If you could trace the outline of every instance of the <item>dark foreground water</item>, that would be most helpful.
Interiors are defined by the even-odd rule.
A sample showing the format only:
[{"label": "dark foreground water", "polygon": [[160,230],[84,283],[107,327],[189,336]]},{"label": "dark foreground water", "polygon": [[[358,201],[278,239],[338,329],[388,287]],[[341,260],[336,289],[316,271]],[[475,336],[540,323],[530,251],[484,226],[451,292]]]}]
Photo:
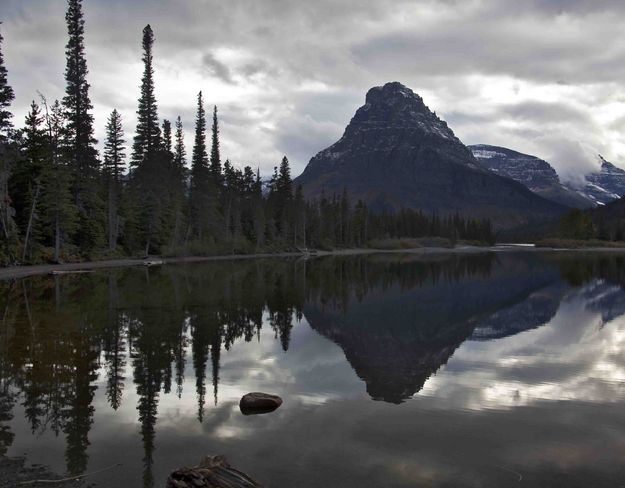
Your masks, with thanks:
[{"label": "dark foreground water", "polygon": [[[625,487],[625,257],[617,254],[495,253],[459,256],[386,255],[318,258],[309,260],[257,260],[110,270],[95,273],[33,278],[0,284],[0,452],[47,465],[59,473],[80,474],[122,462],[121,466],[88,479],[101,487],[162,487],[170,469],[196,463],[204,454],[225,454],[232,463],[268,487],[585,487]],[[269,415],[242,416],[237,403],[244,393],[259,390],[282,395],[284,406]]]}]

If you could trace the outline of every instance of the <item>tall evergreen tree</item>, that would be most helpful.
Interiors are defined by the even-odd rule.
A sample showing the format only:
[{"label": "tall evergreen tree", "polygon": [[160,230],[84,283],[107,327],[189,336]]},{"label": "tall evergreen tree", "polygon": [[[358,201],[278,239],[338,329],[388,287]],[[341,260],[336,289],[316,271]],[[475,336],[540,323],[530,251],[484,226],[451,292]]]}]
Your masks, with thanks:
[{"label": "tall evergreen tree", "polygon": [[104,150],[104,170],[107,187],[107,233],[109,250],[114,250],[116,246],[119,229],[119,217],[118,213],[122,186],[122,178],[124,170],[125,150],[125,142],[120,112],[114,109],[107,122],[106,129],[106,138]]},{"label": "tall evergreen tree", "polygon": [[186,157],[186,151],[184,141],[183,125],[180,116],[178,116],[175,123],[175,133],[174,137],[175,141],[173,151],[173,162],[171,170],[171,183],[170,188],[172,196],[172,206],[174,213],[174,229],[172,235],[172,247],[176,246],[181,240],[185,214],[184,213],[187,194],[187,180]]},{"label": "tall evergreen tree", "polygon": [[192,181],[192,185],[199,183],[198,179],[199,177],[204,178],[207,176],[209,168],[208,163],[208,157],[206,149],[206,117],[202,92],[200,91],[197,97],[197,108],[194,144],[192,154],[192,165],[191,169]]},{"label": "tall evergreen tree", "polygon": [[153,58],[154,34],[149,24],[144,29],[142,38],[144,71],[142,76],[141,89],[137,112],[138,118],[131,159],[131,175],[128,214],[130,222],[125,240],[127,248],[135,249],[141,244],[144,248],[146,254],[154,250],[158,252],[161,246],[168,241],[173,225],[173,219],[169,187],[171,156],[164,150],[158,116],[155,96]]},{"label": "tall evergreen tree", "polygon": [[211,145],[210,166],[211,174],[216,184],[220,185],[222,181],[222,169],[220,155],[219,132],[217,112],[217,107],[215,104],[213,112],[213,116],[211,132]]},{"label": "tall evergreen tree", "polygon": [[182,168],[186,165],[187,157],[187,152],[184,146],[184,133],[182,125],[182,121],[179,115],[176,121],[176,143],[174,147],[174,161],[176,165]]},{"label": "tall evergreen tree", "polygon": [[65,72],[66,92],[63,102],[66,124],[64,131],[65,142],[64,144],[73,179],[72,190],[74,200],[79,212],[80,224],[78,236],[78,243],[81,248],[88,251],[101,246],[104,235],[104,220],[103,203],[98,194],[99,174],[100,169],[93,128],[93,116],[90,112],[93,108],[89,96],[88,71],[84,43],[84,18],[82,8],[82,0],[68,0],[68,8],[65,16],[69,38],[66,47],[66,57],[67,63]]},{"label": "tall evergreen tree", "polygon": [[71,176],[72,169],[67,159],[63,141],[65,129],[65,111],[57,100],[49,109],[44,99],[45,109],[45,123],[49,148],[49,160],[42,175],[43,189],[41,200],[43,224],[47,232],[48,240],[54,246],[54,261],[60,262],[63,245],[75,233],[77,222],[77,210],[72,200],[71,185]]},{"label": "tall evergreen tree", "polygon": [[208,157],[206,149],[206,117],[201,90],[198,95],[198,100],[195,131],[195,136],[192,156],[190,190],[189,200],[191,225],[194,229],[194,235],[200,239],[207,237],[208,228],[213,216],[214,211],[210,169]]},{"label": "tall evergreen tree", "polygon": [[12,88],[8,83],[8,72],[4,64],[4,61],[2,45],[4,39],[0,32],[0,142],[5,142],[12,127],[11,119],[12,115],[9,108],[14,99],[14,93]]},{"label": "tall evergreen tree", "polygon": [[293,199],[293,193],[289,162],[285,155],[281,162],[277,175],[274,174],[273,183],[274,190],[273,195],[274,216],[278,231],[283,239],[287,239],[289,235],[288,223],[293,209],[291,204]]},{"label": "tall evergreen tree", "polygon": [[157,107],[155,95],[153,60],[153,54],[154,34],[149,23],[143,30],[142,46],[144,51],[142,59],[144,64],[144,72],[142,77],[141,88],[138,111],[137,110],[138,120],[134,140],[131,165],[136,168],[151,158],[160,147],[161,143],[161,135],[158,120]]},{"label": "tall evergreen tree", "polygon": [[186,165],[186,151],[184,142],[184,138],[183,125],[180,116],[178,116],[175,125],[176,130],[175,135],[174,158],[174,163],[177,168],[182,171]]},{"label": "tall evergreen tree", "polygon": [[92,175],[98,169],[95,145],[96,141],[93,136],[93,117],[90,112],[93,108],[89,96],[89,85],[86,78],[88,73],[84,43],[84,21],[82,9],[82,0],[69,0],[66,20],[69,38],[66,47],[67,64],[65,73],[66,87],[66,94],[63,100],[63,106],[66,112],[67,125],[66,129],[69,154],[78,178],[85,178]]},{"label": "tall evergreen tree", "polygon": [[121,115],[115,108],[111,114],[107,122],[106,129],[106,139],[104,149],[104,170],[111,175],[113,180],[118,183],[121,183],[124,172],[124,163],[126,155],[125,150],[125,142],[123,129]]},{"label": "tall evergreen tree", "polygon": [[172,129],[171,124],[169,120],[165,119],[162,124],[163,142],[163,148],[167,154],[173,157],[172,148],[173,147],[172,140]]},{"label": "tall evergreen tree", "polygon": [[40,183],[40,179],[47,155],[46,146],[46,136],[42,125],[44,121],[39,105],[32,100],[29,112],[26,116],[21,143],[21,159],[12,172],[10,183],[10,191],[16,216],[16,221],[22,233],[26,232],[35,189]]},{"label": "tall evergreen tree", "polygon": [[22,255],[22,260],[26,259],[28,253],[32,252],[33,235],[36,231],[38,217],[37,213],[42,183],[42,176],[48,157],[48,146],[45,131],[42,126],[44,119],[39,106],[36,102],[32,101],[30,110],[26,117],[22,141],[22,156],[19,163],[14,170],[10,182],[10,191],[13,196],[13,206],[16,212],[16,221],[24,237],[24,243]]}]

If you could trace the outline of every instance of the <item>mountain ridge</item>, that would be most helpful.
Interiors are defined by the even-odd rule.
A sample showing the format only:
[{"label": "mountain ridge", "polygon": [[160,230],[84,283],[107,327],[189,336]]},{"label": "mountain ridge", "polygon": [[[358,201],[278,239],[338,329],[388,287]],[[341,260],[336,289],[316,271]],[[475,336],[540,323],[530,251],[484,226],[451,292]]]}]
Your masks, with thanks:
[{"label": "mountain ridge", "polygon": [[498,174],[512,178],[543,197],[572,208],[584,209],[606,204],[625,195],[625,171],[606,160],[601,155],[597,155],[601,163],[601,170],[585,175],[583,183],[562,182],[553,166],[541,158],[505,147],[486,144],[476,144],[468,146],[478,161],[486,168]]},{"label": "mountain ridge", "polygon": [[572,208],[590,208],[596,204],[593,200],[568,187],[562,183],[555,169],[546,161],[535,156],[523,153],[504,147],[485,144],[478,144],[468,146],[478,161],[488,169],[500,175],[508,177],[522,184],[535,193],[547,199]]}]

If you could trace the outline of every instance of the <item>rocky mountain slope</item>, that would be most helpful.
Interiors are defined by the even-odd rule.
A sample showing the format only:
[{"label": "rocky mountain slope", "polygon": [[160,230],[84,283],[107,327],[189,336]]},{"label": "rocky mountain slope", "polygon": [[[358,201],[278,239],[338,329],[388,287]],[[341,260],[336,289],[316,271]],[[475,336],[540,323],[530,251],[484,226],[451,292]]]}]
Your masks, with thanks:
[{"label": "rocky mountain slope", "polygon": [[491,172],[478,163],[469,149],[454,135],[453,131],[426,106],[421,98],[410,89],[397,82],[368,90],[365,105],[359,108],[339,141],[313,157],[304,171],[295,181],[302,185],[306,198],[318,198],[323,194],[330,195],[347,190],[352,200],[363,199],[371,208],[395,210],[404,207],[442,214],[458,212],[466,216],[491,219],[495,227],[501,229],[519,226],[538,220],[546,220],[559,216],[565,208],[535,194],[519,183]]},{"label": "rocky mountain slope", "polygon": [[591,199],[598,204],[605,204],[618,199],[625,194],[625,171],[617,167],[599,156],[601,163],[601,167],[600,171],[586,176],[586,184],[577,191]]},{"label": "rocky mountain slope", "polygon": [[480,144],[468,146],[475,157],[483,166],[500,175],[511,178],[527,187],[532,191],[545,198],[566,206],[576,208],[589,208],[595,206],[595,200],[588,197],[562,184],[556,171],[549,163],[537,157],[525,154],[503,147]]}]

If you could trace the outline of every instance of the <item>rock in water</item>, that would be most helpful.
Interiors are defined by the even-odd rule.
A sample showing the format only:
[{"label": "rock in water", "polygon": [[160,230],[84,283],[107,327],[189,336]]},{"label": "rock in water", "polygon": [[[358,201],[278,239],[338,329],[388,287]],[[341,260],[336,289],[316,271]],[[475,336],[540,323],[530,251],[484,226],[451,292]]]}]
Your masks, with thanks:
[{"label": "rock in water", "polygon": [[457,212],[466,217],[490,218],[496,228],[511,228],[539,220],[553,219],[566,211],[565,207],[540,197],[516,181],[493,173],[479,164],[471,152],[454,134],[447,124],[427,107],[421,97],[400,83],[394,82],[368,90],[365,105],[359,108],[347,127],[341,139],[312,158],[303,173],[296,180],[296,184],[301,184],[306,198],[330,197],[334,194],[340,195],[345,188],[352,202],[363,199],[373,211],[392,210],[397,211],[403,208],[419,209],[427,213],[452,214]]},{"label": "rock in water", "polygon": [[282,405],[282,399],[278,396],[260,392],[252,392],[243,396],[240,401],[240,410],[244,415],[268,413],[273,411]]},{"label": "rock in water", "polygon": [[171,473],[167,481],[166,488],[262,488],[262,486],[245,474],[231,467],[224,456],[208,456],[203,459],[198,466],[181,468]]}]

